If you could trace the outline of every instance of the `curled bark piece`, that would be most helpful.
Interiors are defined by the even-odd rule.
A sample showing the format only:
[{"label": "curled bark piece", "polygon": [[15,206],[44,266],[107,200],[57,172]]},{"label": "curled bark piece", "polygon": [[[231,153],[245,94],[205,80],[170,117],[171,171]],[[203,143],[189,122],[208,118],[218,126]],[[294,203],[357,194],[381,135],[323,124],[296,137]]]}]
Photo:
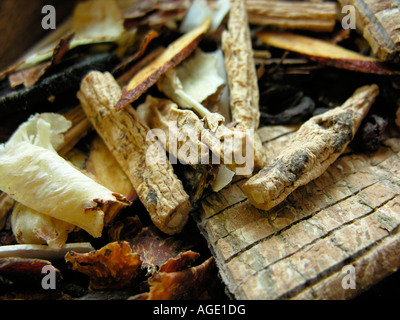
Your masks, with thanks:
[{"label": "curled bark piece", "polygon": [[340,155],[353,138],[362,121],[367,114],[379,91],[378,85],[360,87],[343,105],[310,119],[301,126],[289,143],[287,147],[270,166],[264,168],[246,182],[243,186],[243,191],[248,197],[250,202],[256,207],[264,210],[268,210],[280,203],[293,191],[297,188],[320,176]]},{"label": "curled bark piece", "polygon": [[186,223],[191,208],[188,196],[183,188],[182,183],[175,174],[172,166],[166,157],[165,151],[159,143],[152,141],[154,137],[146,124],[140,120],[132,106],[126,106],[125,110],[117,111],[114,107],[122,95],[121,89],[111,74],[93,71],[83,79],[80,90],[77,95],[87,116],[119,164],[129,178],[141,201],[149,213],[154,224],[165,233],[172,234],[180,232]]}]

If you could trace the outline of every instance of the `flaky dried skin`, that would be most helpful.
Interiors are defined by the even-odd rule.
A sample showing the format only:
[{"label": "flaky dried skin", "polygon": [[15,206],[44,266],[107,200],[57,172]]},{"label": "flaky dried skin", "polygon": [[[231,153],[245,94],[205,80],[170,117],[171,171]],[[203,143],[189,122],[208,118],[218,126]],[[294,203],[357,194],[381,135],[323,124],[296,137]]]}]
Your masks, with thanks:
[{"label": "flaky dried skin", "polygon": [[197,252],[187,251],[168,261],[161,267],[159,271],[149,279],[150,291],[132,298],[139,300],[177,300],[200,299],[207,296],[207,291],[213,284],[215,266],[214,259],[211,257],[199,265],[191,267],[190,266],[198,256]]},{"label": "flaky dried skin", "polygon": [[172,166],[166,158],[165,152],[159,144],[147,137],[150,131],[146,124],[140,120],[132,106],[127,106],[124,110],[116,111],[114,107],[121,96],[121,88],[110,73],[101,73],[95,71],[90,73],[83,79],[78,97],[84,110],[94,127],[129,178],[143,204],[148,211],[154,224],[165,233],[172,234],[180,232],[186,223],[191,208],[188,196],[183,188],[182,183],[175,174]]},{"label": "flaky dried skin", "polygon": [[231,0],[231,5],[228,23],[228,30],[223,32],[222,37],[222,47],[225,57],[225,63],[230,90],[230,94],[232,121],[237,121],[239,126],[248,129],[257,129],[259,124],[259,93],[250,33],[244,1],[238,0]]},{"label": "flaky dried skin", "polygon": [[343,105],[307,120],[298,130],[285,149],[270,166],[264,168],[243,185],[243,191],[254,206],[261,209],[268,210],[280,203],[293,191],[297,188],[320,176],[340,155],[353,138],[362,121],[367,114],[379,91],[376,85],[360,87]]},{"label": "flaky dried skin", "polygon": [[167,151],[182,162],[194,166],[205,164],[224,164],[232,171],[240,175],[248,175],[253,172],[254,164],[254,136],[251,131],[247,131],[242,129],[230,128],[222,124],[223,118],[217,113],[209,113],[201,120],[192,110],[184,110],[178,109],[176,104],[169,100],[156,98],[148,96],[145,102],[138,107],[138,112],[151,129],[158,129],[163,131],[154,133],[159,136],[161,142],[165,147]]},{"label": "flaky dried skin", "polygon": [[73,251],[66,254],[65,259],[68,262],[72,263],[73,269],[82,272],[90,277],[90,289],[115,289],[128,287],[135,281],[141,266],[140,256],[133,252],[128,242],[123,241],[121,242],[114,242],[110,243],[98,250],[87,253],[77,253]]}]

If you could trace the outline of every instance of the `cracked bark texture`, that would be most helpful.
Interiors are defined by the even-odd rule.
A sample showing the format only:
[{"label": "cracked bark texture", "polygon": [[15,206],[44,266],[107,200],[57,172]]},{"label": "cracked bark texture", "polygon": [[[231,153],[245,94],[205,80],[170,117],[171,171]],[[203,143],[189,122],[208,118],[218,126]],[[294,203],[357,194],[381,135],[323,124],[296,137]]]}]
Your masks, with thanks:
[{"label": "cracked bark texture", "polygon": [[[198,222],[214,254],[221,276],[233,298],[240,299],[351,299],[396,270],[400,264],[400,138],[398,133],[390,133],[391,138],[386,140],[378,151],[372,154],[354,153],[350,145],[340,157],[321,176],[295,191],[283,203],[268,211],[257,209],[250,204],[241,188],[246,179],[237,179],[229,187],[205,197],[200,204]],[[292,126],[260,127],[259,132],[268,159],[273,159],[285,145],[298,127]],[[344,289],[341,282],[346,274],[341,269],[349,264],[355,267],[356,289]]]}]

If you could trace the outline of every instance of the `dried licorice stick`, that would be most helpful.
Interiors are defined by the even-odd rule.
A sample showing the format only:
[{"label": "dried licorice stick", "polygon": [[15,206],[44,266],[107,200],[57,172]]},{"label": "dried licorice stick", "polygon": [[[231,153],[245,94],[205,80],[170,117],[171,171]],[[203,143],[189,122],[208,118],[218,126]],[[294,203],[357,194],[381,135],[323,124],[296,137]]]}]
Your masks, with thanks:
[{"label": "dried licorice stick", "polygon": [[183,188],[182,182],[177,177],[171,164],[165,156],[165,150],[160,156],[158,148],[153,148],[155,143],[147,140],[150,129],[139,117],[131,105],[126,105],[124,110],[117,111],[114,107],[121,97],[122,91],[119,85],[110,73],[103,73],[96,71],[91,71],[82,81],[80,90],[77,95],[86,114],[93,126],[101,137],[131,182],[143,204],[149,213],[152,220],[159,229],[168,234],[174,234],[180,232],[186,224],[191,208],[189,197]]},{"label": "dried licorice stick", "polygon": [[313,117],[304,123],[289,142],[285,149],[273,162],[270,166],[265,167],[247,181],[243,186],[243,190],[252,204],[256,207],[264,210],[268,210],[280,203],[292,192],[297,188],[308,183],[322,174],[340,155],[351,141],[379,92],[378,85],[360,87],[342,106]]}]

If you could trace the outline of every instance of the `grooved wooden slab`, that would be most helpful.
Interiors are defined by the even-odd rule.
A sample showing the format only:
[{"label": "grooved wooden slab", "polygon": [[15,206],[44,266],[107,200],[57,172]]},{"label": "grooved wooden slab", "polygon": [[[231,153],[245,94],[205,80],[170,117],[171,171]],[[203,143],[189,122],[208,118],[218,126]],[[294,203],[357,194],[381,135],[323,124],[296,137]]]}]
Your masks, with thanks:
[{"label": "grooved wooden slab", "polygon": [[[400,139],[391,134],[377,153],[367,155],[353,152],[350,148],[320,177],[292,193],[283,203],[268,211],[259,210],[251,205],[240,188],[246,179],[238,179],[228,187],[203,199],[199,211],[199,226],[204,233],[215,256],[222,278],[235,299],[348,299],[355,296],[394,271],[400,266],[400,153]],[[296,128],[277,126],[259,129],[265,151],[272,160],[283,147]],[[350,265],[354,267],[356,289],[346,289],[342,287],[343,278],[349,273],[343,273],[342,267]]]}]

